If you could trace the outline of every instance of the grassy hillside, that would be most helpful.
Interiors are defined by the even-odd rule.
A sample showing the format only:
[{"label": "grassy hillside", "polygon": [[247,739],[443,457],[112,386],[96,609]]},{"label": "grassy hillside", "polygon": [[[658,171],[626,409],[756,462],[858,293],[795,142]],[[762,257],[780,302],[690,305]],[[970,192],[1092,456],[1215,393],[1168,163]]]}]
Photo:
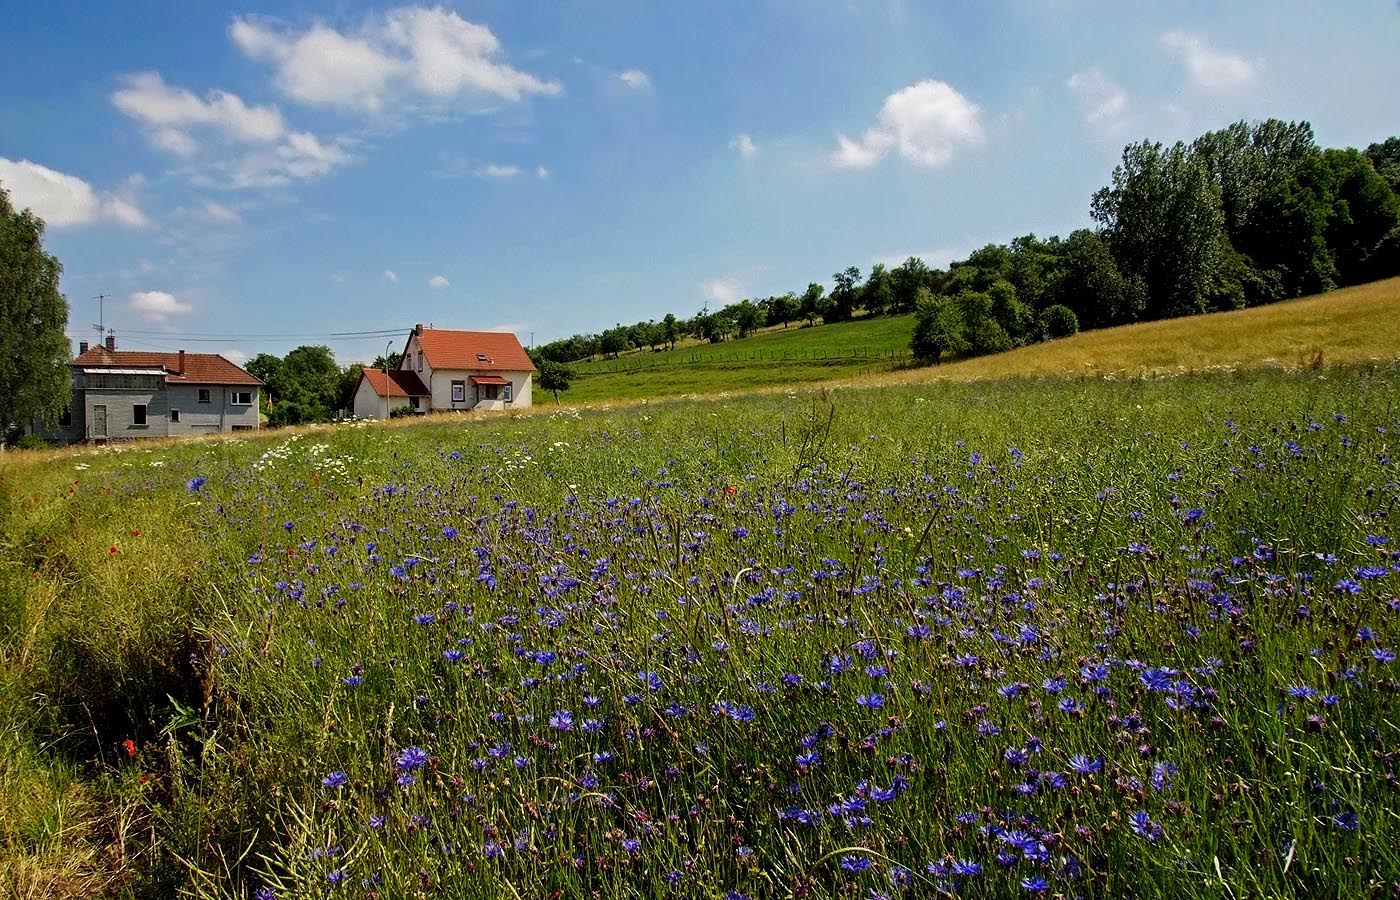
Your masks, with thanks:
[{"label": "grassy hillside", "polygon": [[931,375],[962,379],[1121,373],[1137,375],[1215,367],[1308,366],[1319,360],[1324,364],[1348,364],[1400,357],[1400,277],[1313,296],[1249,309],[1097,330],[1000,354],[951,363],[904,376],[916,380]]},{"label": "grassy hillside", "polygon": [[[942,378],[963,380],[1030,376],[1139,375],[1217,367],[1306,366],[1319,359],[1325,364],[1348,364],[1400,356],[1400,279],[1391,279],[1316,296],[1244,310],[1097,330],[996,355],[946,363],[936,367],[910,368],[908,345],[913,326],[912,315],[857,321],[835,325],[772,331],[718,345],[697,345],[662,353],[636,352],[618,360],[578,364],[579,380],[562,399],[568,404],[748,390],[816,382],[857,379],[864,383],[900,383]],[[550,404],[553,399],[541,393],[539,403]]]},{"label": "grassy hillside", "polygon": [[[579,377],[563,400],[576,403],[749,390],[775,384],[796,384],[872,374],[887,371],[910,363],[909,342],[914,317],[905,315],[810,327],[795,324],[786,329],[770,329],[743,339],[717,344],[692,344],[667,352],[635,351],[616,360],[601,360],[571,365]],[[540,402],[553,402],[542,393]]]},{"label": "grassy hillside", "polygon": [[597,897],[601,900],[980,896],[1189,897],[1389,896],[1400,889],[1400,733],[1395,730],[1400,619],[1394,389],[1400,366],[1190,376],[1167,380],[1025,379],[809,391],[393,426],[360,424],[234,439],[6,455],[0,461],[0,889],[3,897],[268,898]]}]

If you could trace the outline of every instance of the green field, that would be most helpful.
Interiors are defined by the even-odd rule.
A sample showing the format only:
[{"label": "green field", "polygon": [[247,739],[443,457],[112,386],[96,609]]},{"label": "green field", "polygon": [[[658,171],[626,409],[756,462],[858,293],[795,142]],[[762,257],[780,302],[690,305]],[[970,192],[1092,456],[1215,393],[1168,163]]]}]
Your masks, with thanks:
[{"label": "green field", "polygon": [[[1351,364],[1400,356],[1400,279],[1391,279],[1316,296],[1238,311],[1096,330],[991,356],[948,362],[936,367],[913,367],[908,350],[913,316],[866,319],[833,325],[768,331],[743,339],[715,345],[698,344],[668,352],[635,351],[619,359],[575,364],[579,378],[561,400],[573,404],[745,391],[817,382],[859,379],[871,384],[1018,377],[1138,376],[1224,367],[1298,367],[1316,364]],[[548,406],[554,399],[541,392],[537,401]]]},{"label": "green field", "polygon": [[0,474],[0,895],[19,897],[841,897],[1180,897],[1391,896],[1400,886],[1400,739],[1395,710],[1400,623],[1394,363],[1359,368],[1125,379],[974,381],[808,391],[389,427],[361,424],[235,439],[4,456]]},{"label": "green field", "polygon": [[[811,327],[795,324],[785,329],[769,329],[746,338],[717,344],[695,343],[669,351],[637,350],[617,358],[571,364],[578,378],[561,399],[569,404],[751,390],[758,387],[826,381],[891,371],[910,364],[909,342],[914,316],[902,315]],[[554,402],[541,392],[539,402]]]}]

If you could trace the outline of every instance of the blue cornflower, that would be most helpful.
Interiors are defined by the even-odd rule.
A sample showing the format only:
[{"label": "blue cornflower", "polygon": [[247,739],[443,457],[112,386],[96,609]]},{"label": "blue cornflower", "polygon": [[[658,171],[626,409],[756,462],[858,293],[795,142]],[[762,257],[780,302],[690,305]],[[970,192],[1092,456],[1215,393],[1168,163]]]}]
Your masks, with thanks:
[{"label": "blue cornflower", "polygon": [[1395,661],[1396,657],[1396,653],[1386,648],[1377,648],[1372,650],[1372,654],[1373,658],[1382,663],[1389,663]]},{"label": "blue cornflower", "polygon": [[574,718],[572,712],[568,710],[558,710],[551,715],[548,721],[549,726],[557,730],[566,731],[571,731],[574,726]]},{"label": "blue cornflower", "polygon": [[869,857],[863,855],[849,854],[842,857],[840,861],[840,865],[843,870],[853,873],[858,873],[866,870],[870,868],[872,863]]},{"label": "blue cornflower", "polygon": [[413,621],[420,626],[430,625],[436,622],[436,615],[431,613],[421,613],[413,616]]},{"label": "blue cornflower", "polygon": [[1306,685],[1292,685],[1287,687],[1287,694],[1291,697],[1297,699],[1310,699],[1318,694],[1317,689]]},{"label": "blue cornflower", "polygon": [[333,885],[339,885],[345,879],[347,874],[344,869],[336,869],[329,872],[326,877],[327,882]]},{"label": "blue cornflower", "polygon": [[206,483],[206,478],[203,476],[197,476],[187,481],[187,487],[190,492],[199,492]]},{"label": "blue cornflower", "polygon": [[449,540],[455,539],[458,535],[458,530],[452,526],[445,526],[441,532],[443,537]]},{"label": "blue cornflower", "polygon": [[410,746],[400,751],[396,758],[396,766],[402,771],[412,771],[422,768],[429,760],[428,754],[421,748],[417,746]]},{"label": "blue cornflower", "polygon": [[963,877],[967,877],[974,876],[981,873],[983,867],[978,863],[971,860],[962,859],[954,862],[951,867],[951,873],[956,876]]},{"label": "blue cornflower", "polygon": [[346,784],[348,780],[347,774],[343,771],[336,770],[330,773],[321,780],[323,786],[334,789],[339,788]]},{"label": "blue cornflower", "polygon": [[1353,811],[1345,811],[1334,816],[1333,823],[1338,827],[1349,832],[1356,832],[1359,828],[1359,820],[1357,814]]},{"label": "blue cornflower", "polygon": [[638,679],[648,690],[655,691],[660,690],[663,686],[663,680],[657,673],[649,671],[642,671],[637,674]]},{"label": "blue cornflower", "polygon": [[1077,754],[1070,758],[1070,766],[1076,773],[1083,774],[1092,774],[1098,772],[1103,768],[1104,762],[1103,758],[1092,758],[1083,754]]},{"label": "blue cornflower", "polygon": [[462,661],[466,654],[461,650],[455,647],[445,650],[442,654],[445,660],[450,663],[457,663]]},{"label": "blue cornflower", "polygon": [[1138,810],[1129,815],[1129,823],[1132,831],[1136,834],[1145,838],[1150,842],[1154,842],[1161,837],[1162,831],[1160,824],[1152,820],[1146,811]]},{"label": "blue cornflower", "polygon": [[639,839],[633,838],[627,838],[622,841],[622,846],[625,851],[629,853],[635,853],[640,849],[641,843]]},{"label": "blue cornflower", "polygon": [[860,706],[870,709],[877,709],[885,706],[885,698],[879,694],[871,694],[867,695],[861,695],[856,698],[856,703]]},{"label": "blue cornflower", "polygon": [[1049,887],[1048,883],[1045,879],[1038,877],[1028,877],[1021,880],[1020,885],[1026,891],[1033,894],[1041,894],[1047,891]]},{"label": "blue cornflower", "polygon": [[277,900],[277,894],[274,888],[267,886],[263,886],[256,891],[254,896],[255,900]]}]

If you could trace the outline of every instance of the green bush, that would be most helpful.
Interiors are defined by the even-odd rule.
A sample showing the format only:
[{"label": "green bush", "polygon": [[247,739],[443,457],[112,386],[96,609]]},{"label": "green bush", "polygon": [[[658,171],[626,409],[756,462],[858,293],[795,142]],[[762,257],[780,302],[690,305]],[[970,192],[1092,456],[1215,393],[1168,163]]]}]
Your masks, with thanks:
[{"label": "green bush", "polygon": [[392,409],[390,413],[390,419],[396,418],[411,417],[417,413],[416,409],[410,405],[402,405]]},{"label": "green bush", "polygon": [[1041,314],[1041,326],[1046,336],[1050,338],[1061,338],[1076,334],[1079,330],[1078,318],[1072,309],[1062,304],[1055,304],[1045,309]]},{"label": "green bush", "polygon": [[22,436],[16,441],[14,446],[18,449],[29,450],[37,450],[48,449],[52,446],[50,442],[37,435],[31,434],[27,434]]}]

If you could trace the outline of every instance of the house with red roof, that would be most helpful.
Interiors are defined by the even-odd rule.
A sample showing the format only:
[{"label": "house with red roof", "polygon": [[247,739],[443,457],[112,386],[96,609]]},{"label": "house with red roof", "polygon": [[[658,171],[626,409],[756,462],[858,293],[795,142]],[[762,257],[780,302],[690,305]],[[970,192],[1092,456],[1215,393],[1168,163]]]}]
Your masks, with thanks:
[{"label": "house with red roof", "polygon": [[363,418],[385,418],[391,409],[407,405],[419,412],[511,410],[532,406],[532,379],[536,368],[514,333],[439,329],[418,324],[410,333],[396,368],[386,372],[365,370],[353,396],[352,411]]},{"label": "house with red roof", "polygon": [[261,381],[222,355],[201,353],[130,351],[116,350],[115,337],[109,335],[105,343],[89,348],[85,341],[80,346],[80,354],[69,363],[73,379],[72,400],[55,427],[38,430],[42,437],[62,442],[101,441],[251,431],[259,428]]}]

